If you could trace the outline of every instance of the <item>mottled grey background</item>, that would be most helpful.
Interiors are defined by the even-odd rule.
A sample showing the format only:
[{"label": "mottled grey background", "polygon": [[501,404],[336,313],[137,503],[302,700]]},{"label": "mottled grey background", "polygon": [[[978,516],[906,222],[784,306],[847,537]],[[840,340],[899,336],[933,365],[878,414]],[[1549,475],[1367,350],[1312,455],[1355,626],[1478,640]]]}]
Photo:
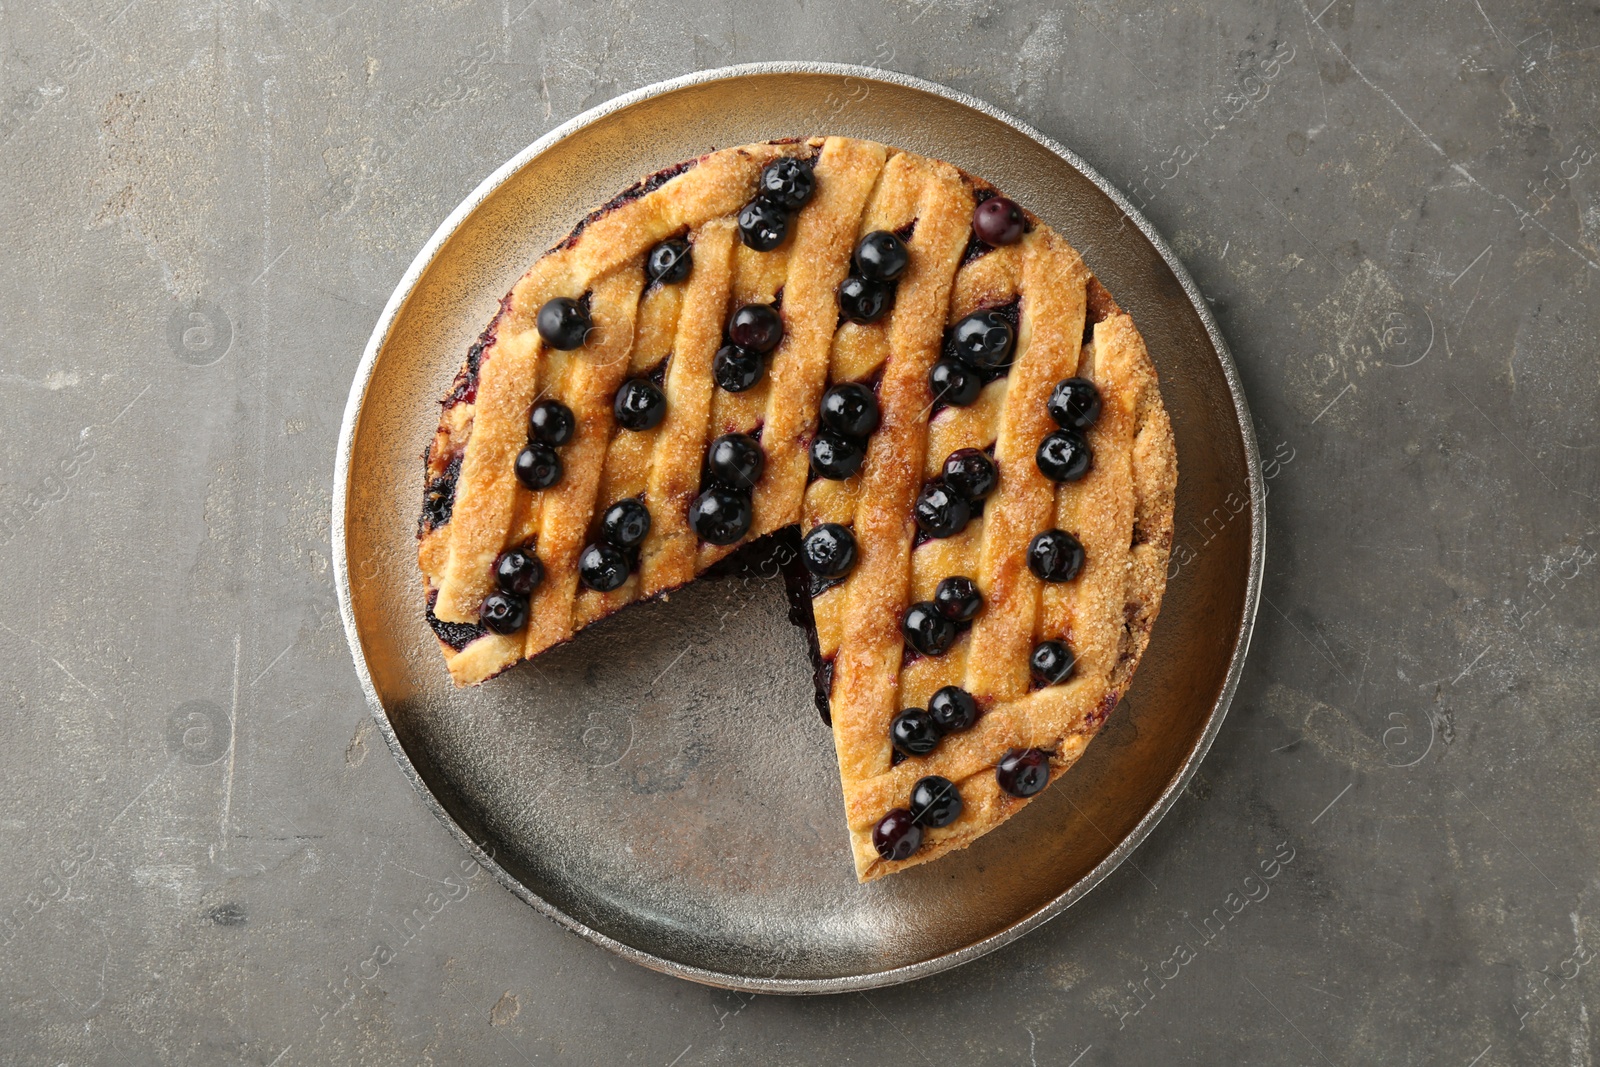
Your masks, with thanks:
[{"label": "mottled grey background", "polygon": [[[1595,711],[1600,681],[1600,375],[1592,292],[1600,272],[1600,8],[1548,0],[1113,3],[814,0],[763,4],[196,2],[50,0],[0,7],[0,567],[0,712],[0,1060],[9,1063],[583,1063],[1432,1064],[1593,1063],[1589,1003],[1599,1005]],[[977,94],[1062,140],[1137,199],[1186,260],[1233,345],[1258,423],[1271,493],[1265,604],[1235,709],[1194,785],[1139,853],[1083,903],[1021,942],[954,973],[872,994],[792,1000],[717,992],[621,963],[535,915],[470,865],[399,774],[368,720],[339,625],[329,567],[330,478],[344,396],[371,325],[411,256],[451,208],[498,164],[554,125],[620,92],[707,66],[795,57],[897,68]],[[1245,881],[1279,845],[1292,859],[1269,882]],[[1201,925],[1218,909],[1238,913],[1209,941]]]}]

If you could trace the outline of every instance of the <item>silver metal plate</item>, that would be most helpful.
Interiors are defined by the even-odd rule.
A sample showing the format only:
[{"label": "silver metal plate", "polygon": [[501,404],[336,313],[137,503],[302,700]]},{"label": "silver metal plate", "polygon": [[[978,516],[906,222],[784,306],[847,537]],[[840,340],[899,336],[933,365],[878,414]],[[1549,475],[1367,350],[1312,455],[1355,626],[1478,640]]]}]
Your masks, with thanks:
[{"label": "silver metal plate", "polygon": [[[1264,497],[1252,427],[1234,365],[1197,289],[1167,245],[1113,188],[1067,149],[974,98],[902,74],[830,64],[761,64],[710,71],[634,91],[564,124],[506,163],[452,213],[406,271],[376,326],[350,392],[339,445],[333,515],[337,584],[345,629],[377,722],[405,774],[461,843],[513,893],[579,934],[643,965],[720,987],[791,993],[862,989],[910,980],[978,958],[1062,912],[1124,860],[1168,809],[1216,735],[1236,683],[1255,614],[1264,554]],[[1180,473],[1177,524],[1181,542],[1153,638],[1130,693],[1078,765],[1030,807],[967,850],[863,887],[854,880],[830,735],[815,713],[805,637],[788,622],[781,578],[705,579],[661,602],[636,606],[473,691],[453,688],[424,617],[414,543],[423,451],[437,419],[436,402],[497,302],[527,266],[590,209],[645,174],[718,147],[814,132],[868,137],[949,161],[996,184],[1066,236],[1136,322],[1152,351],[1176,434]]]}]

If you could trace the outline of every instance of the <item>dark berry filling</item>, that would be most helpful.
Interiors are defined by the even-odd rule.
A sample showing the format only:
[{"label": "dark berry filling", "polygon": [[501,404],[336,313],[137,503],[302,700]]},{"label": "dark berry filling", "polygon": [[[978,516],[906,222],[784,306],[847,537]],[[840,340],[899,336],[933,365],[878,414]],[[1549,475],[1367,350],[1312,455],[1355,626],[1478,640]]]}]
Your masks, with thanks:
[{"label": "dark berry filling", "polygon": [[936,589],[933,602],[936,609],[941,615],[955,623],[970,622],[982,610],[984,599],[976,584],[967,576],[952,576],[941,580]]},{"label": "dark berry filling", "polygon": [[554,450],[543,443],[533,442],[520,452],[515,460],[514,470],[517,478],[527,488],[534,491],[546,489],[556,484],[562,478],[563,468],[560,458]]},{"label": "dark berry filling", "polygon": [[1057,583],[1070,581],[1077,577],[1083,565],[1085,557],[1083,546],[1072,534],[1058,530],[1051,530],[1036,535],[1029,544],[1027,558],[1029,569],[1042,581]]},{"label": "dark berry filling", "polygon": [[807,534],[801,544],[801,560],[805,568],[814,576],[826,579],[840,579],[852,571],[857,559],[857,544],[851,529],[840,524],[828,523],[817,526]]},{"label": "dark berry filling", "polygon": [[738,309],[730,319],[727,328],[728,338],[738,347],[762,354],[770,353],[781,342],[784,332],[782,319],[771,306],[762,304],[749,304]]},{"label": "dark berry filling", "polygon": [[1026,230],[1026,219],[1020,207],[1013,201],[1002,196],[995,196],[978,205],[974,212],[972,227],[974,235],[985,244],[994,247],[1011,245],[1020,241]]},{"label": "dark berry filling", "polygon": [[865,459],[865,450],[859,442],[824,427],[817,432],[810,445],[810,468],[820,477],[833,480],[844,480],[855,474]]},{"label": "dark berry filling", "polygon": [[930,698],[928,704],[928,714],[942,734],[965,731],[977,722],[979,710],[976,700],[966,690],[950,684],[939,689]]},{"label": "dark berry filling", "polygon": [[713,545],[724,546],[737,542],[748,532],[753,518],[753,507],[749,495],[721,485],[714,485],[700,494],[690,506],[688,520],[691,527],[701,539]]},{"label": "dark berry filling", "polygon": [[904,242],[895,234],[889,231],[880,230],[869,233],[860,240],[854,252],[853,258],[856,274],[869,281],[883,283],[893,282],[901,276],[909,264],[909,252]]},{"label": "dark berry filling", "polygon": [[586,547],[579,556],[578,571],[580,580],[589,588],[602,593],[612,591],[620,587],[627,579],[631,569],[627,553],[621,548],[608,542],[602,541]]},{"label": "dark berry filling", "polygon": [[757,383],[765,373],[765,358],[760,354],[732,344],[721,348],[716,354],[713,361],[713,377],[717,384],[726,391],[736,393],[747,390]]},{"label": "dark berry filling", "polygon": [[1024,799],[1036,795],[1049,783],[1049,754],[1039,748],[1010,749],[996,767],[996,779],[1001,789],[1012,796]]},{"label": "dark berry filling", "polygon": [[963,803],[957,787],[949,779],[931,774],[918,780],[911,793],[909,809],[916,823],[931,828],[941,828],[955,821],[963,811]]},{"label": "dark berry filling", "polygon": [[544,577],[544,569],[538,557],[529,549],[513,549],[502,553],[497,560],[494,569],[496,583],[500,590],[508,594],[525,599],[541,584]]},{"label": "dark berry filling", "polygon": [[940,478],[931,480],[924,485],[914,506],[914,518],[919,528],[931,538],[947,538],[963,532],[971,517],[971,508],[965,496],[955,491]]},{"label": "dark berry filling", "polygon": [[651,249],[647,256],[645,266],[647,279],[652,283],[671,284],[680,282],[687,278],[692,267],[692,252],[689,242],[681,238],[674,238],[662,242]]},{"label": "dark berry filling", "polygon": [[446,622],[437,618],[434,611],[437,595],[436,590],[428,595],[426,603],[426,619],[430,627],[439,639],[458,653],[473,641],[484,635],[485,631],[484,626],[467,623]]},{"label": "dark berry filling", "polygon": [[428,532],[449,522],[452,516],[455,493],[461,465],[461,456],[457,455],[450,462],[443,474],[429,482],[425,491],[418,532],[419,537]]},{"label": "dark berry filling", "polygon": [[892,305],[893,287],[852,275],[842,281],[838,293],[840,313],[851,322],[866,325],[876,322],[886,314]]},{"label": "dark berry filling", "polygon": [[651,529],[652,521],[649,511],[640,500],[628,498],[619,501],[606,510],[601,521],[601,536],[610,543],[624,549],[636,548],[642,544]]},{"label": "dark berry filling", "polygon": [[1099,390],[1090,379],[1079,377],[1064,380],[1057,384],[1047,402],[1047,409],[1052,418],[1065,429],[1086,430],[1098,420],[1102,409],[1102,400]]},{"label": "dark berry filling", "polygon": [[1078,431],[1063,429],[1046,436],[1042,441],[1036,453],[1036,462],[1039,469],[1047,478],[1062,483],[1080,480],[1090,469],[1092,462],[1092,451],[1088,443]]},{"label": "dark berry filling", "polygon": [[936,656],[944,654],[955,640],[957,631],[954,622],[940,613],[933,601],[914,603],[907,610],[902,620],[902,632],[907,644],[923,655]]},{"label": "dark berry filling", "polygon": [[910,708],[902,711],[892,720],[890,730],[891,743],[896,750],[908,756],[922,756],[931,753],[937,746],[942,735],[936,723],[928,712],[920,708]]},{"label": "dark berry filling", "polygon": [[613,409],[617,424],[626,429],[636,431],[648,430],[658,426],[665,417],[667,405],[665,395],[659,386],[647,379],[635,378],[624,382],[615,395]]},{"label": "dark berry filling", "polygon": [[716,438],[708,449],[706,461],[706,481],[723,485],[736,490],[751,491],[764,475],[765,461],[764,452],[756,439],[746,434],[730,433]]},{"label": "dark berry filling", "polygon": [[871,389],[859,383],[850,382],[832,386],[823,395],[820,407],[820,421],[827,427],[846,437],[861,439],[869,436],[880,426],[880,411],[877,398]]},{"label": "dark berry filling", "polygon": [[534,404],[529,415],[529,439],[555,447],[566,444],[572,437],[576,424],[574,414],[568,406],[558,400],[546,399]]},{"label": "dark berry filling", "polygon": [[486,597],[480,610],[480,620],[483,626],[495,633],[505,635],[515,633],[526,625],[528,617],[528,604],[526,598],[498,591]]},{"label": "dark berry filling", "polygon": [[872,836],[874,847],[883,860],[902,861],[914,854],[920,846],[922,839],[922,829],[907,809],[895,807],[875,825]]},{"label": "dark berry filling", "polygon": [[1038,686],[1048,686],[1061,683],[1071,677],[1075,664],[1075,654],[1063,641],[1048,640],[1036,645],[1030,657],[1030,667],[1033,680]]},{"label": "dark berry filling", "polygon": [[944,483],[971,502],[983,499],[991,493],[997,484],[998,474],[994,461],[982,450],[975,448],[963,448],[952,452],[943,463],[942,476]]},{"label": "dark berry filling", "polygon": [[573,350],[582,346],[592,326],[588,310],[578,301],[564,297],[558,297],[546,302],[539,310],[536,317],[536,327],[541,337],[550,347],[560,350]]}]

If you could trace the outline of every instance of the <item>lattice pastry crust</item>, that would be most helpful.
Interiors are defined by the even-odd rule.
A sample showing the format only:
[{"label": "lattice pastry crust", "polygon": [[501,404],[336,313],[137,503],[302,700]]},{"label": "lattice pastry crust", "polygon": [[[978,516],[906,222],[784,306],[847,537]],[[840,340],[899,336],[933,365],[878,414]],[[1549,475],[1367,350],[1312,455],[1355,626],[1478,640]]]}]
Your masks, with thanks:
[{"label": "lattice pastry crust", "polygon": [[[778,530],[840,524],[854,536],[856,563],[842,579],[809,578],[819,681],[829,706],[857,875],[864,881],[962,848],[1012,815],[1077,760],[1130,683],[1160,606],[1172,533],[1176,455],[1155,372],[1138,331],[1061,236],[1013,206],[1016,225],[995,247],[975,237],[975,209],[999,194],[951,165],[865,140],[820,137],[725,149],[655,174],[592,214],[518,280],[456,376],[428,454],[419,554],[432,623],[454,681],[475,685],[626,605],[688,583],[740,546]],[[709,544],[690,523],[712,439],[731,432],[758,436],[765,472],[748,493],[749,529],[734,545]],[[976,398],[963,406],[939,402],[928,377],[964,318],[986,308],[1008,317],[1014,331],[1009,366],[991,371]],[[880,412],[858,471],[847,478],[812,477],[810,453],[825,389],[849,381],[869,385]],[[919,530],[913,506],[957,449],[986,450],[999,479],[959,533],[931,538]],[[1081,434],[1093,456],[1088,473],[1067,482],[1048,478],[1035,452],[1058,427],[1047,402],[1060,381],[1077,376],[1098,387],[1100,414]],[[874,322],[846,321],[839,296],[859,240],[880,230],[895,234],[910,260],[889,287],[893,306]],[[731,313],[750,304],[776,308],[783,332],[756,384],[736,393],[719,386],[714,366]],[[741,212],[756,199],[769,164],[784,157],[803,161],[813,190],[775,249],[758,252],[743,234]],[[949,576],[968,576],[982,594],[982,608],[941,655],[913,652],[902,623]],[[626,552],[627,579],[603,592],[580,580],[580,556],[602,536],[600,514],[631,497],[649,512],[649,535]],[[980,713],[971,727],[946,732],[931,753],[907,756],[890,740],[893,720],[953,684],[971,695]],[[515,472],[536,400],[566,404],[576,425],[559,446],[560,479],[535,492]],[[516,548],[542,563],[543,581],[493,631],[480,622],[503,554]],[[918,808],[910,856],[905,825],[876,830],[926,776],[942,776],[960,793],[959,815]],[[1081,568],[1071,580],[1042,581],[1030,563],[1030,541],[1049,528],[1070,532],[1082,546]],[[579,347],[564,351],[543,340],[536,319],[549,300],[578,300],[590,327]],[[654,380],[666,410],[654,427],[620,428],[613,400],[626,381]],[[688,241],[693,265],[684,279],[652,280],[647,257],[671,239]],[[1076,655],[1070,676],[1043,685],[1030,657],[1044,641],[1060,641]],[[995,768],[1017,752],[1036,761],[1021,790]]]}]

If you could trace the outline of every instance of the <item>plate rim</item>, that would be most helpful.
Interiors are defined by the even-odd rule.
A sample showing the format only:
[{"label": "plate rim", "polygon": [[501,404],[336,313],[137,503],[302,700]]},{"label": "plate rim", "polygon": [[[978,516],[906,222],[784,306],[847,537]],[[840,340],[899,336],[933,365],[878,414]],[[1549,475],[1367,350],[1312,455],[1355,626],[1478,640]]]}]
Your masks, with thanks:
[{"label": "plate rim", "polygon": [[[369,710],[399,767],[426,806],[476,862],[519,899],[572,932],[638,965],[714,987],[758,993],[805,994],[850,992],[895,985],[949,970],[998,950],[1059,915],[1089,893],[1144,842],[1194,776],[1225,721],[1246,660],[1259,605],[1265,560],[1266,498],[1258,444],[1243,386],[1230,350],[1199,289],[1169,244],[1119,189],[1071,149],[1006,112],[970,94],[922,78],[887,69],[829,62],[775,61],[712,68],[642,86],[597,105],[554,127],[494,170],[446,216],[403,273],[374,326],[357,368],[341,421],[335,462],[332,501],[332,547],[335,588],[343,629]],[[879,971],[823,978],[787,978],[729,974],[657,956],[593,929],[549,902],[509,873],[446,809],[421,775],[397,735],[373,683],[357,628],[349,579],[346,525],[350,468],[356,430],[380,351],[386,346],[400,313],[441,250],[473,211],[531,160],[580,130],[638,102],[710,82],[777,74],[821,74],[888,84],[938,96],[1002,122],[1068,163],[1106,195],[1146,238],[1179,283],[1204,328],[1223,373],[1244,446],[1250,501],[1250,560],[1237,643],[1207,723],[1179,771],[1144,814],[1105,858],[1064,892],[1020,920],[976,942],[932,958]]]}]

